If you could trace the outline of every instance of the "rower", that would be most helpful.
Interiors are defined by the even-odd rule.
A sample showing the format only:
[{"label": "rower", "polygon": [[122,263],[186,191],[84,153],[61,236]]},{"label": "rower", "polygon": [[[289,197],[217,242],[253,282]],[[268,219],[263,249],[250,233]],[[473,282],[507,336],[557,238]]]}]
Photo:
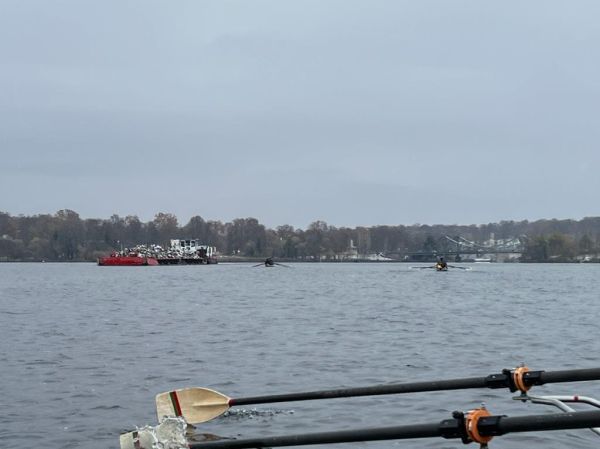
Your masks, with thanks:
[{"label": "rower", "polygon": [[271,259],[273,258],[267,258],[265,261],[265,266],[267,267],[271,267],[275,265],[273,260]]},{"label": "rower", "polygon": [[436,264],[436,268],[439,270],[446,270],[448,267],[444,257],[440,257],[438,262]]}]

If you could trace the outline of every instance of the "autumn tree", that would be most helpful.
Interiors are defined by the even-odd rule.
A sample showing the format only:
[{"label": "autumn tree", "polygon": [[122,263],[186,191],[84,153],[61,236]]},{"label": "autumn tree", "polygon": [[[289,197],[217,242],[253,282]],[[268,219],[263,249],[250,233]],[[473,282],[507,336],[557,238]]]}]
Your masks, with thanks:
[{"label": "autumn tree", "polygon": [[156,235],[156,239],[151,241],[157,243],[165,244],[172,239],[179,238],[180,235],[177,217],[170,213],[159,212],[155,216],[154,220],[152,222]]},{"label": "autumn tree", "polygon": [[58,211],[55,215],[53,240],[52,244],[59,259],[68,261],[77,259],[79,251],[79,245],[84,235],[84,228],[78,214],[71,210],[66,209]]}]

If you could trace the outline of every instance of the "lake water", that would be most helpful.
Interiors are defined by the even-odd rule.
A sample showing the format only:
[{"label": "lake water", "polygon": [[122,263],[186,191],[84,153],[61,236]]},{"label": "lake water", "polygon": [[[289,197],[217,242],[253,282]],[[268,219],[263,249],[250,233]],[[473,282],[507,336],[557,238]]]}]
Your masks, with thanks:
[{"label": "lake water", "polygon": [[[119,448],[119,433],[155,423],[154,394],[188,386],[206,386],[236,397],[410,381],[483,376],[526,362],[531,369],[554,370],[599,367],[600,265],[473,264],[472,271],[411,270],[407,264],[292,264],[292,268],[251,268],[249,264],[223,264],[212,266],[133,267],[99,267],[93,264],[5,264],[0,264],[0,441],[0,448]],[[517,403],[506,390],[470,390],[327,400],[256,406],[256,411],[241,411],[198,426],[196,430],[232,438],[435,422],[448,418],[452,410],[466,410],[484,403],[495,414],[520,415],[556,412],[552,407]],[[599,437],[585,429],[495,437],[492,448],[587,448],[600,445]],[[429,439],[334,446],[338,448],[463,448],[459,440]],[[532,394],[579,394],[600,397],[600,382],[535,386]]]}]

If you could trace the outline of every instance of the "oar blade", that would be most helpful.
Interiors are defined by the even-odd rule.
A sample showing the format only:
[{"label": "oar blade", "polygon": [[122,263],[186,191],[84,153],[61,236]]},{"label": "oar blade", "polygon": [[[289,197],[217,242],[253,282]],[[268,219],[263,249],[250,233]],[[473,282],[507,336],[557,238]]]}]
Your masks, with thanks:
[{"label": "oar blade", "polygon": [[208,421],[219,416],[229,409],[229,402],[230,398],[216,391],[205,388],[198,388],[196,387],[176,390],[159,394],[156,397],[156,403],[157,413],[159,421],[166,416],[172,417],[177,416],[181,416],[189,423],[200,423]]}]

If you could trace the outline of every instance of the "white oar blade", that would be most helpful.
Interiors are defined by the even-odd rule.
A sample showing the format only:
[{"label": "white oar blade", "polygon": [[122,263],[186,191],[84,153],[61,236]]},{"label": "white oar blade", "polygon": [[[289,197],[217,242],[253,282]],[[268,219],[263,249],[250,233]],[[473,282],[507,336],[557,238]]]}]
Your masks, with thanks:
[{"label": "white oar blade", "polygon": [[229,402],[230,398],[216,391],[205,388],[186,388],[163,393],[156,396],[156,401],[157,413],[159,421],[166,416],[170,417],[181,416],[189,423],[199,423],[208,421],[220,415],[229,409]]}]

